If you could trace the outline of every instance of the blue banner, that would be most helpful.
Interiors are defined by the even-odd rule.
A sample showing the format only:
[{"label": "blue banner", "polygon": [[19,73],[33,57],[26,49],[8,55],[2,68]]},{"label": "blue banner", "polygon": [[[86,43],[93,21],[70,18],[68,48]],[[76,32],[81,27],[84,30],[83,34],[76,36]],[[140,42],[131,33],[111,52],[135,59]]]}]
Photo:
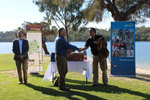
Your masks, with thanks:
[{"label": "blue banner", "polygon": [[119,76],[134,77],[136,76],[135,69],[135,22],[111,22],[111,76]]}]

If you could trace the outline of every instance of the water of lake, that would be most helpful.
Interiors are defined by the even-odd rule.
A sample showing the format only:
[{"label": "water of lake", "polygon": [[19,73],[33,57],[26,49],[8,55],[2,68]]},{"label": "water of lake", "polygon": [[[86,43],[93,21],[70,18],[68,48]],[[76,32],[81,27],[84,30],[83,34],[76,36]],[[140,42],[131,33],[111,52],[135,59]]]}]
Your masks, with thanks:
[{"label": "water of lake", "polygon": [[[150,68],[150,42],[137,42],[135,43],[136,47],[135,45],[136,53],[136,67],[145,68]],[[1,42],[0,45],[0,54],[12,53],[12,42]],[[50,53],[55,51],[55,47],[54,42],[48,42],[46,43],[49,53],[50,51]],[[81,46],[81,48],[84,47],[85,42],[71,42],[71,44],[75,45],[80,48]],[[91,56],[90,47],[87,51],[87,55],[89,60],[91,59]],[[110,42],[108,42],[108,48],[110,51]],[[110,60],[110,57],[109,58]]]}]

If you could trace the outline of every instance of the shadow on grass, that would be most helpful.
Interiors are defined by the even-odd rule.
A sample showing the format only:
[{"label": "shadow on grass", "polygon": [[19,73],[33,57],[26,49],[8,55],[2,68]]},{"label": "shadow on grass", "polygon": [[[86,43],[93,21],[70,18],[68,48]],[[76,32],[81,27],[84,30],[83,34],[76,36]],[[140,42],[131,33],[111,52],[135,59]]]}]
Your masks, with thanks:
[{"label": "shadow on grass", "polygon": [[[99,84],[99,85],[95,87],[91,87],[92,84],[92,82],[88,82],[88,84],[91,84],[90,86],[86,84],[86,81],[76,80],[74,80],[66,78],[66,82],[72,83],[76,83],[76,85],[69,84],[65,84],[68,86],[72,89],[78,90],[76,91],[70,90],[69,92],[61,91],[50,88],[43,87],[34,85],[29,83],[28,85],[27,83],[27,86],[34,89],[34,90],[41,91],[43,94],[55,96],[63,96],[67,98],[73,100],[71,99],[81,100],[72,96],[76,95],[79,96],[80,96],[87,99],[88,100],[106,100],[106,99],[95,96],[84,92],[80,92],[80,90],[87,91],[91,91],[104,92],[112,94],[120,94],[127,93],[133,95],[140,96],[146,99],[147,100],[149,100],[150,95],[148,94],[146,94],[141,92],[135,91],[128,89],[122,88],[117,86],[109,85],[106,87],[103,86],[103,84]],[[38,77],[43,78],[44,75],[32,75]],[[138,79],[137,77],[134,79]]]},{"label": "shadow on grass", "polygon": [[[127,89],[118,87],[118,86],[109,85],[107,86],[103,86],[103,84],[99,84],[99,85],[95,87],[91,87],[91,85],[89,86],[85,86],[85,84],[78,85],[74,85],[68,84],[66,85],[69,86],[71,88],[79,90],[88,91],[93,91],[102,92],[111,93],[112,94],[113,93],[118,94],[127,93],[133,95],[140,96],[146,99],[147,100],[149,100],[150,99],[150,95],[148,94],[147,94],[140,92]],[[69,82],[84,83],[84,80],[83,82],[81,81],[76,80],[67,79],[67,82],[69,80]]]},{"label": "shadow on grass", "polygon": [[38,73],[33,73],[29,75],[42,78],[45,76]]},{"label": "shadow on grass", "polygon": [[75,83],[80,84],[92,84],[92,82],[88,82],[86,83],[86,78],[85,81],[77,80],[73,80],[68,78],[64,79],[67,81],[65,82]]},{"label": "shadow on grass", "polygon": [[136,77],[134,78],[133,76],[133,79],[136,79],[143,81],[150,82],[150,75],[140,74],[136,74]]},{"label": "shadow on grass", "polygon": [[69,90],[71,91],[63,91],[55,90],[51,88],[49,88],[38,86],[28,83],[29,84],[25,85],[37,91],[39,91],[43,93],[43,94],[55,96],[57,97],[60,96],[60,97],[63,96],[71,100],[75,99],[76,100],[81,100],[75,97],[72,96],[79,96],[88,100],[107,100],[102,98],[86,93],[77,91]]}]

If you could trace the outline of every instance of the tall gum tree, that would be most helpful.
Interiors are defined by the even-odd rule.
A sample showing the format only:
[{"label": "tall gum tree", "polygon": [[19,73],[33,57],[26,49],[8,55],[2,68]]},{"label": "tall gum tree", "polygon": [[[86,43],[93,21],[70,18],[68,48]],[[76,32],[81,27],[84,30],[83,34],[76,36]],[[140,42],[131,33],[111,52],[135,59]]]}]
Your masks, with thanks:
[{"label": "tall gum tree", "polygon": [[60,28],[60,24],[58,23],[61,23],[66,30],[67,36],[67,40],[69,43],[69,34],[73,34],[73,32],[77,31],[81,25],[83,25],[87,24],[87,22],[84,17],[83,19],[83,14],[81,10],[83,6],[84,2],[84,0],[34,0],[34,2],[39,8],[41,12],[45,12],[46,16],[45,19],[46,19],[48,23],[54,23],[56,24],[58,28]]},{"label": "tall gum tree", "polygon": [[98,22],[102,21],[103,18],[106,17],[106,12],[110,12],[112,17],[114,20],[115,21],[133,21],[138,22],[142,23],[140,22],[144,22],[148,19],[146,18],[150,18],[150,0],[90,0],[86,1],[88,2],[86,9],[84,9],[84,17],[85,17],[87,21],[94,21]]}]

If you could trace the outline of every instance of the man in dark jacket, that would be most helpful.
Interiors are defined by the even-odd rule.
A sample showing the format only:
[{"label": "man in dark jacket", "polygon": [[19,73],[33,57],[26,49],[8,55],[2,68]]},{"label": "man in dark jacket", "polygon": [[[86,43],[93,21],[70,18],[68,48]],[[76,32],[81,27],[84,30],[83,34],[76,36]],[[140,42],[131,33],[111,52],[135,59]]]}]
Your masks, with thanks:
[{"label": "man in dark jacket", "polygon": [[21,63],[23,67],[24,84],[27,84],[27,76],[28,62],[28,57],[29,45],[27,40],[23,39],[23,31],[18,31],[17,36],[18,34],[18,39],[13,41],[13,50],[12,50],[14,54],[14,59],[16,63],[17,71],[18,72],[19,84],[21,84],[23,83],[22,80],[23,82],[22,78]]}]

